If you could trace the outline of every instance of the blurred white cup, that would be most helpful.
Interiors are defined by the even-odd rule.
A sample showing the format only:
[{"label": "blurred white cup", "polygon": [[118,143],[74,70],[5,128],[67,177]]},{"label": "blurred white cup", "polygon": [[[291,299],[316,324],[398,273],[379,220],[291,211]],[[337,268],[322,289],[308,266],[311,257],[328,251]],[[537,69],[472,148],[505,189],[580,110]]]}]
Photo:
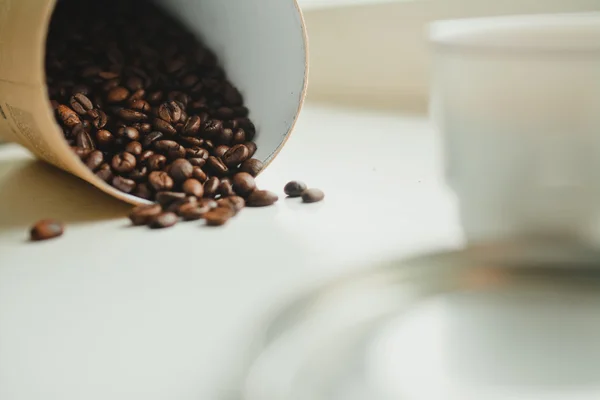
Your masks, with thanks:
[{"label": "blurred white cup", "polygon": [[430,39],[434,48],[433,86],[431,110],[433,118],[443,137],[447,180],[457,195],[465,234],[470,241],[480,241],[537,236],[566,236],[600,244],[600,13],[508,17],[435,22],[430,29]]}]

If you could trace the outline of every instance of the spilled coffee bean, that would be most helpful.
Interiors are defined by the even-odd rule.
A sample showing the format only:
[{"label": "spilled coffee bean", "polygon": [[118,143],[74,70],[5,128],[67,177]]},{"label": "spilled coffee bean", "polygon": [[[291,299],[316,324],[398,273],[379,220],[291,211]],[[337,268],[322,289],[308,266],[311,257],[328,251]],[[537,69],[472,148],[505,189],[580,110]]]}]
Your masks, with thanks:
[{"label": "spilled coffee bean", "polygon": [[42,241],[51,239],[56,238],[63,235],[64,231],[64,227],[62,223],[54,220],[49,219],[45,219],[38,222],[31,228],[30,233],[30,239],[33,241]]}]

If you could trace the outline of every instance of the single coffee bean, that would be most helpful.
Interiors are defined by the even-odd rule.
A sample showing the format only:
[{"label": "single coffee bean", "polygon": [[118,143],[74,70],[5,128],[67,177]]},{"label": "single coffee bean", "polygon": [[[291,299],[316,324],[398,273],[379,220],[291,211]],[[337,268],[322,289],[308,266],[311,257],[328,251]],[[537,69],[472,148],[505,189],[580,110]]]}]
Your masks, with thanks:
[{"label": "single coffee bean", "polygon": [[194,166],[200,167],[204,167],[206,163],[206,160],[201,158],[191,158],[187,160]]},{"label": "single coffee bean", "polygon": [[217,203],[219,207],[231,207],[234,211],[236,214],[240,211],[245,207],[245,201],[242,197],[238,196],[231,196],[229,197],[228,197],[217,200]]},{"label": "single coffee bean", "polygon": [[158,118],[154,119],[154,125],[153,125],[156,130],[169,135],[174,135],[178,132],[177,131],[173,125],[162,119]]},{"label": "single coffee bean", "polygon": [[192,174],[192,178],[193,178],[201,182],[202,183],[206,182],[208,178],[205,172],[199,167],[194,167],[193,170]]},{"label": "single coffee bean", "polygon": [[303,192],[301,196],[304,203],[314,203],[319,202],[323,200],[325,196],[324,192],[319,189],[311,188],[313,189],[308,189]]},{"label": "single coffee bean", "polygon": [[93,109],[93,105],[91,101],[85,94],[81,93],[75,93],[70,99],[70,104],[72,109],[80,115],[86,115],[89,110]]},{"label": "single coffee bean", "polygon": [[179,139],[182,144],[187,147],[200,147],[204,145],[204,139],[193,137],[188,137],[184,136]]},{"label": "single coffee bean", "polygon": [[147,165],[150,171],[157,171],[161,170],[166,167],[167,159],[164,155],[160,154],[152,154],[147,161]]},{"label": "single coffee bean", "polygon": [[132,101],[130,101],[129,106],[130,109],[144,113],[148,113],[151,112],[151,108],[150,104],[146,101],[141,99],[136,99]]},{"label": "single coffee bean", "polygon": [[143,138],[141,142],[144,147],[144,148],[148,148],[153,145],[152,144],[159,140],[165,135],[161,132],[155,131],[148,134]]},{"label": "single coffee bean", "polygon": [[98,76],[106,80],[111,80],[119,77],[119,74],[115,72],[107,71],[102,71],[98,73]]},{"label": "single coffee bean", "polygon": [[232,129],[228,128],[224,128],[221,132],[215,139],[219,144],[228,145],[232,144],[234,134]]},{"label": "single coffee bean", "polygon": [[204,184],[204,197],[211,198],[215,197],[217,194],[218,188],[219,190],[220,180],[216,177],[210,177]]},{"label": "single coffee bean", "polygon": [[[234,144],[244,144],[246,141],[246,136],[245,131],[241,128],[237,128],[234,133],[233,135],[232,142]],[[250,153],[249,157],[252,157],[254,153],[252,153],[250,147],[249,149]]]},{"label": "single coffee bean", "polygon": [[108,146],[112,145],[115,139],[111,132],[107,130],[98,130],[96,133],[96,141],[99,147],[104,148],[108,147]]},{"label": "single coffee bean", "polygon": [[125,151],[134,155],[137,156],[141,155],[143,150],[143,147],[141,143],[136,141],[135,141],[128,143],[125,148]]},{"label": "single coffee bean", "polygon": [[149,174],[148,183],[150,184],[151,188],[158,192],[161,191],[169,191],[174,187],[174,182],[172,178],[166,172],[162,171],[154,171]]},{"label": "single coffee bean", "polygon": [[180,216],[180,211],[181,207],[187,204],[191,204],[196,205],[198,204],[198,199],[194,196],[188,196],[176,201],[172,203],[167,207],[166,211],[175,213]]},{"label": "single coffee bean", "polygon": [[285,185],[284,190],[285,194],[290,197],[300,197],[305,190],[307,189],[307,185],[304,183],[300,181],[290,181]]},{"label": "single coffee bean", "polygon": [[147,184],[143,183],[140,183],[132,193],[135,196],[143,199],[150,200],[152,199],[152,193],[150,189]]},{"label": "single coffee bean", "polygon": [[106,126],[108,122],[108,118],[105,112],[101,110],[93,109],[88,112],[88,116],[91,116],[93,120],[92,123],[97,129],[102,129]]},{"label": "single coffee bean", "polygon": [[179,158],[174,161],[171,165],[170,171],[170,175],[176,183],[181,183],[188,179],[192,176],[193,171],[193,167],[191,163],[187,160],[183,158]]},{"label": "single coffee bean", "polygon": [[251,174],[244,172],[240,172],[233,176],[233,189],[239,196],[246,197],[256,189],[256,183],[253,176]]},{"label": "single coffee bean", "polygon": [[186,157],[189,159],[194,158],[198,158],[207,159],[209,156],[209,152],[206,150],[200,147],[192,147],[190,148],[186,148]]},{"label": "single coffee bean", "polygon": [[232,208],[228,207],[223,208],[219,207],[212,210],[204,214],[204,218],[206,221],[207,226],[213,226],[213,227],[225,225],[235,214]]},{"label": "single coffee bean", "polygon": [[166,155],[168,159],[174,160],[180,158],[185,158],[185,149],[175,141],[167,140],[160,140],[155,143],[154,147],[156,151],[160,152]]},{"label": "single coffee bean", "polygon": [[161,229],[168,228],[174,226],[178,222],[179,218],[175,213],[171,212],[164,212],[155,217],[150,221],[149,226],[152,229]]},{"label": "single coffee bean", "polygon": [[187,121],[184,126],[183,130],[183,134],[187,136],[194,136],[198,135],[199,132],[202,125],[202,122],[199,116],[191,116]]},{"label": "single coffee bean", "polygon": [[211,210],[211,208],[197,204],[183,204],[178,211],[178,215],[186,221],[193,221],[197,220],[202,219],[204,215]]},{"label": "single coffee bean", "polygon": [[180,121],[182,116],[182,108],[174,101],[170,101],[160,105],[157,110],[157,116],[161,119],[170,124],[176,123]]},{"label": "single coffee bean", "polygon": [[108,103],[119,103],[124,101],[127,100],[130,94],[128,89],[125,88],[120,86],[116,86],[111,89],[110,90],[107,95],[106,99]]},{"label": "single coffee bean", "polygon": [[242,163],[239,170],[242,172],[246,172],[255,177],[259,174],[264,167],[264,165],[260,160],[256,159],[249,159]]},{"label": "single coffee bean", "polygon": [[77,113],[70,108],[62,104],[58,106],[57,111],[58,116],[62,122],[66,127],[71,128],[81,123],[81,121]]},{"label": "single coffee bean", "polygon": [[127,140],[136,141],[140,138],[140,134],[139,132],[136,128],[132,127],[122,127],[118,129],[117,134],[119,137],[127,139]]},{"label": "single coffee bean", "polygon": [[210,138],[217,137],[222,133],[223,127],[222,121],[218,120],[209,120],[204,123],[203,128],[203,133],[206,137]]},{"label": "single coffee bean", "polygon": [[76,143],[77,147],[88,150],[90,150],[90,151],[95,149],[95,145],[92,139],[89,134],[85,131],[80,131],[76,136]]},{"label": "single coffee bean", "polygon": [[222,196],[220,197],[225,197],[234,196],[235,194],[231,183],[227,180],[222,180],[217,191],[217,193]]},{"label": "single coffee bean", "polygon": [[139,156],[138,159],[138,164],[142,164],[146,165],[151,156],[153,156],[155,153],[151,150],[143,150]]},{"label": "single coffee bean", "polygon": [[162,213],[162,207],[158,204],[152,204],[150,205],[145,205],[139,206],[134,208],[129,215],[129,219],[130,219],[133,225],[138,226],[146,225],[149,223],[156,217]]},{"label": "single coffee bean", "polygon": [[92,150],[90,149],[86,149],[75,146],[70,147],[77,157],[79,157],[82,161],[84,160],[88,157]]},{"label": "single coffee bean", "polygon": [[118,113],[118,116],[125,121],[130,122],[140,122],[144,121],[148,119],[147,115],[138,111],[133,110],[124,108],[125,109],[121,109]]},{"label": "single coffee bean", "polygon": [[142,166],[135,169],[129,173],[127,175],[128,178],[140,183],[146,180],[147,180],[148,170],[147,166]]},{"label": "single coffee bean", "polygon": [[207,161],[207,167],[211,169],[213,173],[214,173],[218,176],[225,176],[229,171],[228,167],[225,164],[222,160],[216,157],[212,156],[210,156]]},{"label": "single coffee bean", "polygon": [[95,150],[90,153],[87,158],[85,162],[86,165],[90,170],[95,171],[103,164],[104,160],[104,156],[102,152],[98,150]]},{"label": "single coffee bean", "polygon": [[185,193],[177,192],[166,191],[162,191],[157,193],[155,197],[156,202],[160,204],[164,208],[168,207],[168,206],[177,201],[184,200],[186,197]]},{"label": "single coffee bean", "polygon": [[95,174],[98,178],[105,182],[111,182],[114,176],[111,169],[109,164],[103,163],[98,169]]},{"label": "single coffee bean", "polygon": [[112,179],[112,186],[121,191],[125,193],[130,193],[135,189],[136,185],[135,181],[119,176],[117,176]]},{"label": "single coffee bean", "polygon": [[64,231],[64,226],[61,222],[54,220],[49,219],[45,219],[38,222],[31,228],[30,233],[30,237],[32,241],[42,241],[51,239],[59,237],[63,235]]},{"label": "single coffee bean", "polygon": [[222,159],[226,166],[231,168],[241,164],[249,158],[249,151],[247,147],[243,144],[239,144],[234,146],[225,153],[222,157]]},{"label": "single coffee bean", "polygon": [[195,196],[199,198],[202,198],[204,194],[204,189],[203,184],[199,181],[195,179],[188,179],[183,183],[182,188],[185,193],[189,195]]},{"label": "single coffee bean", "polygon": [[247,207],[261,207],[270,206],[274,204],[274,203],[278,201],[278,197],[275,193],[264,190],[256,190],[247,197],[246,202]]},{"label": "single coffee bean", "polygon": [[212,155],[219,158],[223,157],[231,147],[224,145],[220,145],[213,150]]},{"label": "single coffee bean", "polygon": [[114,156],[111,163],[113,170],[119,173],[128,173],[134,170],[137,164],[137,161],[134,155],[127,152],[123,152]]}]

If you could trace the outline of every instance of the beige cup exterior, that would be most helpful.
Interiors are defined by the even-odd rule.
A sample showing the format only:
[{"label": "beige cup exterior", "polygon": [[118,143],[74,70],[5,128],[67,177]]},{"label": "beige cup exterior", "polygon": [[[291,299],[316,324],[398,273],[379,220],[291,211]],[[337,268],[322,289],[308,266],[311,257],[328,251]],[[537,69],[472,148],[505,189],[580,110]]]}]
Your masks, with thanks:
[{"label": "beige cup exterior", "polygon": [[[233,83],[240,89],[251,112],[250,116],[257,126],[257,157],[268,165],[284,145],[296,122],[305,97],[308,75],[308,48],[305,25],[296,0],[164,0],[159,2],[198,35],[215,51]],[[64,139],[50,106],[45,83],[44,61],[47,31],[56,0],[0,0],[0,139],[23,145],[39,158],[83,179],[112,196],[132,204],[143,204],[147,201],[116,190],[96,177],[73,153]]]}]

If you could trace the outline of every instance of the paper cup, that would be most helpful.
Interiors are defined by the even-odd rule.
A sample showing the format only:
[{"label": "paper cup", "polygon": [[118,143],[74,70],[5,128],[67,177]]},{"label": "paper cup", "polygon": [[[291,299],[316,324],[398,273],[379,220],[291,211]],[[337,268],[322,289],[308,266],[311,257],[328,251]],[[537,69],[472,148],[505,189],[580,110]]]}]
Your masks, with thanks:
[{"label": "paper cup", "polygon": [[[284,145],[294,126],[304,100],[307,84],[308,62],[307,35],[301,12],[295,0],[158,0],[159,4],[170,12],[203,40],[218,56],[230,79],[244,95],[245,104],[250,110],[250,117],[257,127],[256,141],[258,150],[255,156],[268,165]],[[20,144],[32,151],[37,157],[81,178],[109,194],[132,204],[141,204],[147,201],[119,191],[97,178],[73,153],[67,144],[51,110],[46,88],[44,63],[47,32],[56,0],[34,0],[22,1],[0,0],[0,138]]]}]

